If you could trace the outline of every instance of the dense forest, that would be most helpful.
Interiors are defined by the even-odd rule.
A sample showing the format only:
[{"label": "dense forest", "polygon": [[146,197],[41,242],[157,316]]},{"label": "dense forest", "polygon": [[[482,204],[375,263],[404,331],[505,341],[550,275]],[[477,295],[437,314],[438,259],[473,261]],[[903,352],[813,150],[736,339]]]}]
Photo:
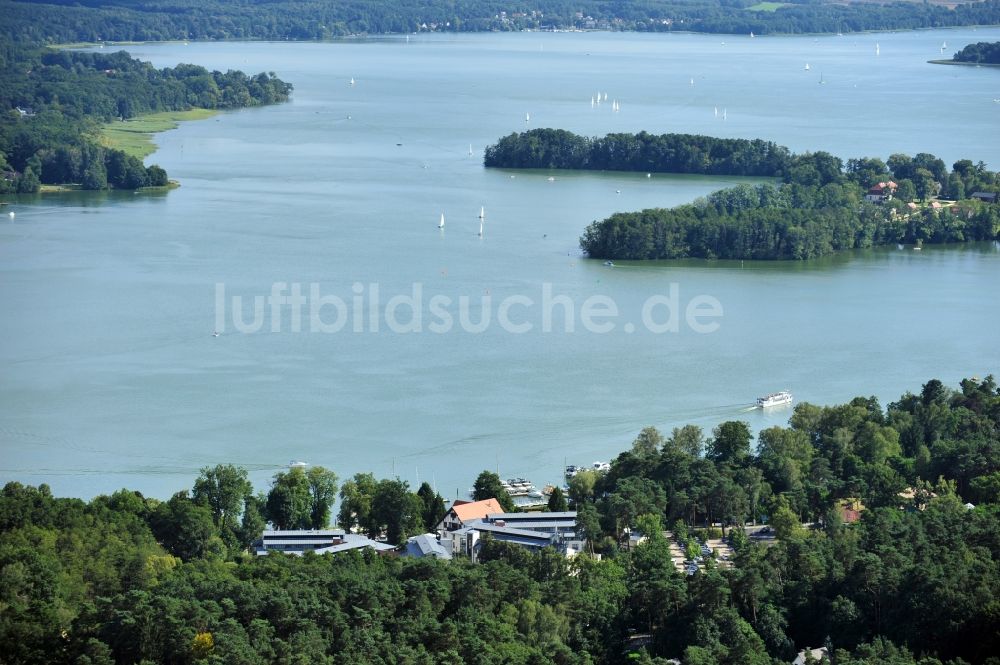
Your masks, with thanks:
[{"label": "dense forest", "polygon": [[[740,185],[677,208],[618,213],[590,225],[581,239],[581,247],[590,257],[604,259],[670,259],[690,257],[730,259],[812,259],[840,250],[901,243],[916,244],[995,240],[1000,238],[1000,207],[969,198],[977,192],[1000,192],[1000,176],[982,164],[960,159],[949,171],[942,160],[929,153],[891,155],[886,161],[876,158],[841,159],[825,152],[793,154],[785,147],[763,140],[728,139],[682,134],[617,133],[598,138],[582,137],[563,130],[540,129],[508,135],[485,150],[485,165],[491,167],[586,169],[770,177],[782,180],[781,184]],[[881,201],[867,199],[871,187],[890,181],[894,187]]]},{"label": "dense forest", "polygon": [[989,64],[1000,65],[1000,42],[979,42],[975,44],[969,44],[959,51],[953,57],[953,61],[964,63]]},{"label": "dense forest", "polygon": [[1,0],[0,9],[4,16],[0,29],[10,37],[38,42],[146,41],[180,39],[221,39],[316,40],[351,35],[392,33],[572,29],[659,31],[690,31],[714,33],[843,33],[866,30],[910,29],[1000,23],[1000,0],[960,4],[952,9],[943,5],[911,2],[875,3],[790,2],[759,11],[756,0],[535,0],[529,3],[494,0],[460,0],[453,2],[414,1],[346,0],[334,3],[315,0],[253,0],[235,3],[218,0],[51,0],[45,4],[31,0]]},{"label": "dense forest", "polygon": [[604,170],[781,177],[792,165],[792,156],[789,150],[770,141],[716,138],[711,136],[682,134],[616,133],[597,138],[579,136],[565,130],[536,129],[520,133],[513,133],[485,149],[484,165],[488,167]]},{"label": "dense forest", "polygon": [[[337,486],[336,474],[321,468],[279,472],[266,493],[254,494],[244,470],[226,465],[204,469],[192,487],[163,502],[126,489],[88,501],[53,497],[48,487],[7,483],[0,495],[0,663],[341,663],[664,664],[673,657],[687,665],[788,663],[803,646],[828,646],[838,665],[997,664],[1000,633],[1000,391],[993,378],[963,380],[956,391],[935,380],[884,408],[871,396],[833,407],[798,404],[787,426],[767,428],[754,437],[744,421],[723,422],[707,436],[697,425],[676,428],[667,436],[646,427],[606,473],[584,472],[571,479],[568,493],[597,560],[583,554],[569,561],[551,549],[534,555],[511,544],[487,541],[478,565],[353,552],[319,556],[251,555],[244,548],[265,526],[314,527],[328,523]],[[444,505],[426,483],[414,494],[404,482],[360,474],[342,484],[338,514],[340,525],[397,542],[439,520]],[[735,552],[728,562],[708,555],[699,571],[687,576],[673,567],[665,524],[674,538],[689,545],[723,528]],[[767,520],[776,538],[748,538],[743,525]],[[838,509],[846,501],[860,510],[860,521],[845,524]],[[626,530],[641,530],[649,539],[630,548]],[[486,491],[491,474],[482,474],[476,488]]]},{"label": "dense forest", "polygon": [[167,172],[155,164],[147,168],[138,158],[102,146],[97,135],[100,124],[113,120],[125,121],[143,113],[193,108],[228,109],[286,101],[292,87],[271,74],[262,73],[252,77],[238,71],[211,72],[200,66],[181,64],[174,68],[156,69],[151,64],[134,59],[126,52],[88,53],[31,48],[0,39],[0,108],[6,109],[0,119],[0,191],[36,192],[41,184],[80,183],[84,189],[132,188],[167,184]]}]

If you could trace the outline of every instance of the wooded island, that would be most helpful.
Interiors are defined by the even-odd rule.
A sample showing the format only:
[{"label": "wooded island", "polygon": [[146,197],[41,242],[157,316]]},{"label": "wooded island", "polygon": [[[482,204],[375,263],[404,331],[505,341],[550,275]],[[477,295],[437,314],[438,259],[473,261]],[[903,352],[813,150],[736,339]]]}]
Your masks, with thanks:
[{"label": "wooded island", "polygon": [[591,258],[640,260],[685,258],[750,259],[812,259],[840,250],[899,244],[949,243],[1000,239],[1000,206],[996,205],[1000,179],[981,162],[958,160],[949,171],[942,160],[929,153],[891,155],[887,161],[870,157],[843,160],[825,152],[796,154],[769,141],[719,138],[682,134],[619,133],[591,139],[560,130],[540,129],[508,135],[485,151],[485,165],[493,167],[638,171],[642,173],[686,173],[735,176],[765,176],[781,180],[778,184],[738,185],[683,206],[618,213],[589,225],[579,243]]}]

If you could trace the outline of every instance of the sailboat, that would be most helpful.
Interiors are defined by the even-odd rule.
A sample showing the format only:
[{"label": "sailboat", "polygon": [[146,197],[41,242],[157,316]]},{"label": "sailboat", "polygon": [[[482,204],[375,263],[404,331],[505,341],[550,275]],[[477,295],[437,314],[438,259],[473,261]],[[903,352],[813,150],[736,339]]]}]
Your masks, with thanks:
[{"label": "sailboat", "polygon": [[717,118],[719,114],[718,115],[718,110],[717,106],[715,107],[714,108],[714,117],[716,117]]},{"label": "sailboat", "polygon": [[876,54],[877,56],[880,55],[880,47],[878,41],[876,44]]},{"label": "sailboat", "polygon": [[355,84],[355,79],[352,77],[350,80],[349,85],[354,86]]},{"label": "sailboat", "polygon": [[695,83],[695,81],[693,77],[691,78],[690,79],[690,84],[692,87]]},{"label": "sailboat", "polygon": [[440,220],[438,226],[439,229],[443,229],[445,225],[445,216],[443,212],[440,217]]},{"label": "sailboat", "polygon": [[754,34],[751,30],[750,34],[750,38],[754,38]]},{"label": "sailboat", "polygon": [[480,226],[478,235],[481,237],[483,235],[483,231],[485,215],[484,207],[482,207],[479,216]]},{"label": "sailboat", "polygon": [[723,120],[726,120],[727,118],[727,111],[728,110],[724,109],[723,114]]},{"label": "sailboat", "polygon": [[819,80],[819,84],[824,84],[824,80],[823,75],[821,72],[821,76]]},{"label": "sailboat", "polygon": [[603,93],[603,100],[606,101],[607,101],[607,92]]},{"label": "sailboat", "polygon": [[810,70],[810,66],[809,63],[806,63],[804,68],[806,72]]},{"label": "sailboat", "polygon": [[473,144],[469,144],[469,153],[468,151],[469,156],[473,156],[474,155],[472,145]]},{"label": "sailboat", "polygon": [[525,115],[525,121],[526,123],[530,122],[530,115],[531,114],[527,113]]},{"label": "sailboat", "polygon": [[595,99],[592,95],[591,102],[591,107],[593,108],[595,105]]}]

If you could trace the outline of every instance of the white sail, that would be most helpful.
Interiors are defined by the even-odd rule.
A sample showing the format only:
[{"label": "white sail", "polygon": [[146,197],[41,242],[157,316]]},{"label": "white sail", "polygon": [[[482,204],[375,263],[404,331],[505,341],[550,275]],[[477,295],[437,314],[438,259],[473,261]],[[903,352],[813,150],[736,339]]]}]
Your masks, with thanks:
[{"label": "white sail", "polygon": [[806,63],[804,69],[807,71],[811,70],[810,69],[810,67],[809,63]]},{"label": "white sail", "polygon": [[480,225],[479,232],[479,236],[483,235],[484,222],[485,216],[485,211],[483,206],[481,209],[479,216]]},{"label": "white sail", "polygon": [[445,216],[443,212],[440,217],[440,220],[438,226],[439,229],[443,229],[445,225]]},{"label": "white sail", "polygon": [[525,116],[525,121],[526,123],[530,122],[530,113],[526,113]]},{"label": "white sail", "polygon": [[718,115],[719,115],[717,106],[715,107],[714,108],[714,117],[718,117]]},{"label": "white sail", "polygon": [[473,156],[474,153],[473,152],[472,144],[469,144],[469,156]]},{"label": "white sail", "polygon": [[880,55],[880,47],[878,41],[876,44],[876,54],[877,56]]}]

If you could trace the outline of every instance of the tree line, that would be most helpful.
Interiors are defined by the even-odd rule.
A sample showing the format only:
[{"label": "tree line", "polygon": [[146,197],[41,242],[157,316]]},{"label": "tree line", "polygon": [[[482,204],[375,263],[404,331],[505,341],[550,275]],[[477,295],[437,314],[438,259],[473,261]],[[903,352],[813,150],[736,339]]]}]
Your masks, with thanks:
[{"label": "tree line", "polygon": [[780,177],[792,165],[792,154],[786,147],[764,140],[732,139],[686,134],[614,133],[595,138],[583,137],[564,130],[542,128],[508,135],[485,149],[484,162],[486,167],[606,170]]},{"label": "tree line", "polygon": [[[253,555],[244,546],[269,523],[292,528],[327,526],[338,487],[335,473],[318,467],[278,472],[268,491],[254,494],[244,470],[226,464],[203,469],[192,488],[163,502],[126,489],[86,501],[53,497],[48,488],[9,483],[0,492],[0,662],[110,665],[114,663],[476,663],[528,665],[664,664],[672,657],[687,665],[767,665],[790,662],[798,649],[826,645],[838,665],[995,665],[1000,635],[1000,390],[992,377],[965,380],[954,390],[934,379],[884,408],[871,396],[834,406],[796,405],[787,427],[770,427],[754,437],[744,421],[723,422],[708,435],[692,424],[666,435],[649,426],[613,461],[609,473],[584,472],[570,480],[569,495],[581,528],[600,560],[583,555],[569,561],[552,549],[533,554],[517,546],[485,539],[479,565],[352,552],[323,556]],[[430,487],[412,494],[405,482],[358,474],[340,486],[339,523],[401,543],[410,519],[421,532],[445,510]],[[665,524],[682,543],[726,532],[736,554],[726,564],[710,555],[692,576],[674,569]],[[766,520],[777,536],[768,543],[747,536],[743,525]],[[847,501],[862,510],[859,522],[843,523],[840,508]],[[646,534],[647,541],[630,548],[627,530]],[[485,471],[476,487],[486,492],[493,479]]]},{"label": "tree line", "polygon": [[38,49],[0,39],[0,108],[5,109],[0,118],[0,192],[34,192],[43,184],[79,183],[85,189],[132,188],[167,185],[167,174],[160,166],[145,167],[140,159],[100,144],[99,125],[114,120],[124,121],[146,113],[194,108],[229,109],[287,101],[292,86],[268,72],[250,76],[238,71],[211,72],[200,66],[182,64],[172,68],[159,69],[131,57],[127,52],[91,53]]},{"label": "tree line", "polygon": [[989,64],[1000,65],[1000,42],[979,42],[974,44],[970,44],[954,54],[953,61],[966,63]]},{"label": "tree line", "polygon": [[[737,185],[676,208],[617,213],[589,225],[580,240],[581,247],[591,258],[644,260],[693,257],[715,259],[812,259],[845,249],[860,249],[889,244],[949,243],[1000,239],[1000,208],[969,198],[974,192],[1000,192],[1000,178],[983,164],[964,159],[954,163],[950,172],[942,160],[926,152],[913,156],[894,154],[886,161],[874,157],[842,160],[824,152],[795,155],[765,142],[717,142],[723,148],[692,167],[681,161],[676,171],[733,175],[767,175],[782,179],[780,184]],[[641,135],[613,135],[614,144],[631,148],[618,152],[614,166],[641,171],[654,168],[650,154],[663,154],[645,146],[669,144],[658,136],[644,142]],[[872,201],[865,197],[873,186],[891,181],[898,185],[886,200]],[[544,145],[531,148],[532,154],[564,166],[569,160],[551,159],[561,150]],[[691,154],[677,149],[662,164],[678,164],[677,156]],[[522,136],[512,142],[519,146],[531,145],[543,132],[526,141]],[[956,201],[942,206],[937,197]],[[558,146],[572,145],[571,141],[559,141]],[[735,153],[724,152],[729,145],[735,148]]]},{"label": "tree line", "polygon": [[1000,23],[1000,2],[993,0],[960,4],[953,8],[935,4],[905,2],[840,4],[805,2],[786,3],[775,11],[755,11],[756,0],[627,0],[611,3],[594,0],[537,0],[529,6],[497,0],[466,0],[452,3],[438,2],[407,3],[372,0],[350,0],[334,3],[292,0],[233,4],[217,0],[108,0],[101,1],[51,0],[46,3],[6,0],[0,3],[5,19],[0,30],[10,36],[39,43],[203,39],[321,40],[350,35],[401,33],[424,31],[454,32],[559,29],[595,29],[669,32],[674,30],[713,33],[841,33],[869,30],[896,30]]}]

